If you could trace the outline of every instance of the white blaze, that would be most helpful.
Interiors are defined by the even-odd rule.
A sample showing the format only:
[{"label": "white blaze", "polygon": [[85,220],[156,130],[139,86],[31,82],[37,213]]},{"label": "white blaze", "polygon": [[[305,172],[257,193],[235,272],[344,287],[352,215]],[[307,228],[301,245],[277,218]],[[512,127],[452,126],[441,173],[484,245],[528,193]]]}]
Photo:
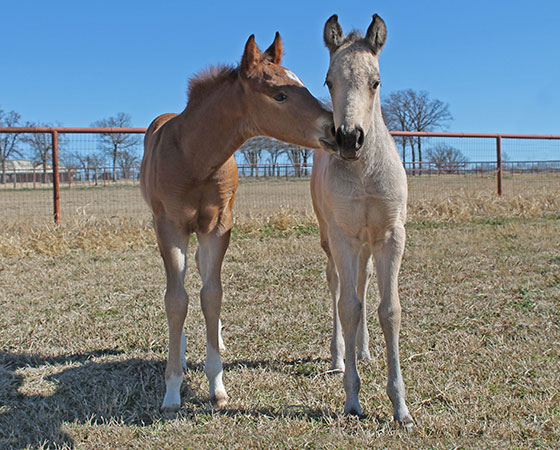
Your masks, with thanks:
[{"label": "white blaze", "polygon": [[289,78],[296,82],[301,86],[303,87],[305,86],[303,83],[294,73],[287,69],[285,69],[286,74],[288,77]]}]

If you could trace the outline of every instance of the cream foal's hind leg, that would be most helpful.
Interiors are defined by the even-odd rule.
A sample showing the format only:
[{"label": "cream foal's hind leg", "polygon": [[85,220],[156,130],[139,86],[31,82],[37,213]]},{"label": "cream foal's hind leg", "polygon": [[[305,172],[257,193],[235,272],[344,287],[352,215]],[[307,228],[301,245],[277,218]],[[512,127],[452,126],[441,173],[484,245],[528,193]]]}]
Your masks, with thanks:
[{"label": "cream foal's hind leg", "polygon": [[169,221],[164,217],[160,217],[154,220],[158,243],[165,267],[167,283],[164,299],[169,331],[169,343],[168,356],[165,374],[166,386],[166,391],[161,408],[163,412],[173,412],[179,410],[181,404],[180,389],[183,379],[183,367],[187,364],[184,360],[184,334],[183,327],[188,307],[188,297],[184,287],[184,280],[186,269],[186,254],[189,235],[181,232]]},{"label": "cream foal's hind leg", "polygon": [[223,369],[220,354],[220,349],[223,345],[221,334],[221,328],[220,313],[223,293],[221,281],[221,269],[224,256],[229,244],[230,230],[223,234],[213,232],[206,234],[198,233],[199,247],[199,266],[203,285],[200,293],[202,310],[205,318],[207,335],[207,353],[205,365],[205,372],[209,381],[209,391],[211,400],[217,407],[222,408],[227,404],[228,397],[222,379]]}]

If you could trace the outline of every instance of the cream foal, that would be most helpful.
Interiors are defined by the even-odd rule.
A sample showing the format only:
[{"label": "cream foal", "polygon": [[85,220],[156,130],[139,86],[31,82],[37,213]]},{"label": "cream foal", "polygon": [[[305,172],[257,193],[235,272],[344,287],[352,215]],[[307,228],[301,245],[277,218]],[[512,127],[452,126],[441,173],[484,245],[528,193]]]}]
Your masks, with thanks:
[{"label": "cream foal", "polygon": [[379,54],[386,40],[386,28],[382,19],[375,14],[364,38],[356,31],[345,37],[335,14],[327,21],[324,31],[324,41],[330,52],[330,63],[326,83],[332,96],[338,153],[330,154],[320,151],[315,151],[311,185],[313,203],[320,227],[321,244],[328,257],[327,278],[333,300],[334,326],[331,348],[333,369],[344,371],[345,413],[361,415],[362,411],[358,397],[360,381],[356,365],[356,345],[359,359],[370,359],[366,321],[366,290],[373,270],[372,257],[375,263],[380,295],[378,312],[387,347],[388,371],[387,393],[393,403],[395,420],[411,430],[413,423],[405,402],[405,389],[400,369],[398,340],[401,316],[397,279],[405,243],[405,224],[407,197],[407,180],[396,146],[382,118],[379,91],[380,83]]}]

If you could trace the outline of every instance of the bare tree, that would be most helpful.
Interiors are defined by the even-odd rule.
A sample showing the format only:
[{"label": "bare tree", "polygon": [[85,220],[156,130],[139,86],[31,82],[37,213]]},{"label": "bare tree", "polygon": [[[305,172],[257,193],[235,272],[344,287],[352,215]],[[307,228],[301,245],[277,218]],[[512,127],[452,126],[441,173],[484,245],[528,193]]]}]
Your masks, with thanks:
[{"label": "bare tree", "polygon": [[272,138],[263,137],[264,150],[268,153],[267,163],[270,165],[268,173],[268,176],[279,176],[280,170],[278,166],[278,162],[283,152],[281,145],[279,145],[278,141]]},{"label": "bare tree", "polygon": [[308,148],[300,147],[301,155],[302,155],[303,169],[303,175],[305,176],[309,175],[308,170],[308,162],[313,153],[313,150]]},{"label": "bare tree", "polygon": [[[390,130],[408,131],[410,127],[408,117],[409,106],[407,105],[408,97],[401,94],[404,91],[397,91],[389,94],[382,102],[382,112],[385,123]],[[406,163],[406,147],[407,143],[410,139],[404,136],[399,137],[395,137],[395,141],[402,147],[402,158],[403,164]],[[414,160],[414,153],[413,156],[413,162]]]},{"label": "bare tree", "polygon": [[[84,181],[90,181],[90,167],[89,169],[90,164],[89,157],[79,152],[74,152],[67,158],[71,161],[71,165],[75,167],[77,170],[81,170],[83,173]],[[81,181],[81,176],[77,175],[79,178]]]},{"label": "bare tree", "polygon": [[[31,150],[31,157],[34,162],[39,163],[42,167],[43,176],[42,177],[42,182],[47,183],[47,171],[50,158],[51,160],[52,150],[52,136],[48,133],[28,133],[22,138],[22,142],[28,144]],[[48,127],[52,125],[48,124],[44,124],[28,123],[27,126],[32,127],[37,127],[41,126]]]},{"label": "bare tree", "polygon": [[88,171],[92,172],[92,178],[96,187],[98,183],[98,179],[99,171],[103,166],[105,162],[103,155],[98,153],[93,153],[87,156]]},{"label": "bare tree", "polygon": [[427,156],[429,161],[433,163],[439,172],[450,173],[459,173],[460,169],[465,167],[466,163],[468,160],[461,151],[450,145],[441,143],[427,150]]},{"label": "bare tree", "polygon": [[[303,148],[293,144],[283,143],[284,151],[290,161],[294,167],[294,175],[297,177],[301,177],[303,173],[304,153]],[[305,153],[305,159],[307,159],[307,153]]]},{"label": "bare tree", "polygon": [[[285,155],[294,167],[295,176],[300,177],[307,174],[307,163],[312,153],[311,149],[300,147],[296,145],[290,144],[267,137],[260,136],[249,140],[239,149],[243,155],[244,159],[251,167],[250,175],[254,176],[254,168],[262,161],[262,153],[265,151],[270,155],[269,160],[272,165],[272,171],[269,172],[269,175],[274,175],[276,165],[281,155]],[[279,170],[276,174],[279,175]]]},{"label": "bare tree", "polygon": [[[250,139],[240,149],[245,161],[253,167],[253,166],[263,161],[263,151],[269,155],[266,161],[269,165],[268,170],[264,174],[268,176],[275,176],[279,158],[282,153],[282,149],[279,145],[278,141],[272,138],[261,136]],[[254,173],[251,170],[251,175]]]},{"label": "bare tree", "polygon": [[89,182],[90,178],[94,180],[97,185],[97,177],[98,169],[102,167],[104,163],[104,157],[102,154],[96,153],[85,154],[81,152],[72,152],[65,159],[65,164],[69,167],[73,167],[82,172],[85,181]]},{"label": "bare tree", "polygon": [[280,170],[278,163],[278,161],[282,153],[281,149],[274,145],[265,149],[269,155],[267,161],[270,166],[268,176],[279,176]]},{"label": "bare tree", "polygon": [[283,153],[285,154],[290,162],[294,167],[294,174],[296,177],[307,176],[308,174],[307,164],[313,150],[292,144],[287,143],[278,141],[277,140],[279,148],[281,148]]},{"label": "bare tree", "polygon": [[[6,162],[10,157],[17,156],[22,156],[18,146],[21,137],[21,133],[4,133],[0,135],[0,161],[2,173],[2,183],[6,185]],[[13,111],[6,113],[0,108],[0,127],[13,127],[18,126],[21,117],[17,112]]]},{"label": "bare tree", "polygon": [[140,160],[138,156],[127,150],[124,150],[119,153],[118,158],[118,164],[121,168],[123,172],[123,177],[126,179],[132,178],[133,169],[140,165]]},{"label": "bare tree", "polygon": [[255,169],[260,162],[263,150],[269,143],[266,141],[271,139],[259,136],[254,138],[250,139],[243,144],[239,149],[246,163],[250,165],[250,176],[254,176]]},{"label": "bare tree", "polygon": [[[115,183],[117,179],[117,161],[121,152],[131,149],[139,144],[140,140],[139,136],[134,134],[122,133],[104,133],[101,135],[102,149],[111,158],[112,164],[112,178]],[[125,128],[131,126],[131,119],[130,115],[122,112],[119,112],[115,117],[111,117],[94,122],[92,126],[96,127],[111,128]]]},{"label": "bare tree", "polygon": [[[392,92],[383,102],[382,107],[384,118],[389,127],[393,126],[404,131],[432,131],[437,128],[446,128],[448,123],[453,119],[449,109],[449,105],[437,99],[430,99],[429,94],[425,91],[415,91],[411,89]],[[416,163],[415,152],[418,151],[418,158],[420,173],[422,168],[422,156],[421,137],[407,139],[412,151],[413,173],[415,172]],[[403,152],[406,144],[406,140],[402,140]]]}]

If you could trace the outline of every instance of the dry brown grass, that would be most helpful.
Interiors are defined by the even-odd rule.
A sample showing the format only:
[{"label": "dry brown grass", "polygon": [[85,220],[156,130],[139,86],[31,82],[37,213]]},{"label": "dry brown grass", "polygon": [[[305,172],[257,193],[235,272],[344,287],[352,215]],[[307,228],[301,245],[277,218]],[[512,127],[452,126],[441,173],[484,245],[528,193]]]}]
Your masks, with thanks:
[{"label": "dry brown grass", "polygon": [[493,194],[478,192],[467,196],[461,192],[452,194],[445,198],[425,198],[409,203],[408,214],[409,221],[415,221],[422,222],[429,221],[461,223],[476,220],[499,218],[536,218],[560,212],[560,192],[544,190],[540,192],[536,192],[505,197],[499,197]]},{"label": "dry brown grass", "polygon": [[342,416],[344,398],[341,379],[323,374],[329,369],[330,301],[323,272],[325,264],[313,216],[285,209],[270,212],[259,210],[237,216],[234,236],[224,266],[225,382],[232,400],[224,412],[211,409],[204,372],[204,326],[197,295],[201,283],[193,268],[194,244],[190,249],[191,269],[185,281],[192,299],[186,325],[189,369],[183,388],[184,405],[177,417],[163,417],[158,410],[164,392],[163,375],[167,335],[163,304],[164,274],[149,219],[77,219],[61,225],[5,223],[0,236],[0,448],[300,448],[556,448],[560,437],[560,275],[560,218],[557,198],[542,196],[535,206],[523,196],[489,202],[465,195],[461,205],[456,201],[428,203],[422,208],[411,206],[407,246],[400,281],[404,317],[401,338],[402,362],[410,408],[416,422],[416,434],[408,435],[392,426],[390,404],[383,387],[386,379],[383,342],[375,311],[375,291],[370,288],[369,315],[373,364],[360,366],[362,381],[361,399],[366,415],[362,420]]}]

